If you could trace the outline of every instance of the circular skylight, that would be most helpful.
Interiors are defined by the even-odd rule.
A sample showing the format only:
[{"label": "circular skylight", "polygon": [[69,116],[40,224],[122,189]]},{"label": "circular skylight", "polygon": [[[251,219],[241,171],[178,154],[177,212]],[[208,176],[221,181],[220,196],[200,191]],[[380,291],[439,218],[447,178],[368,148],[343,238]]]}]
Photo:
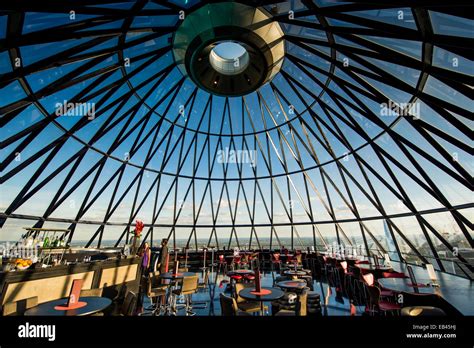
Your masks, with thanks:
[{"label": "circular skylight", "polygon": [[245,70],[248,66],[249,62],[249,55],[246,49],[239,43],[230,41],[218,43],[211,51],[209,58],[211,65],[216,71],[225,75],[235,75],[239,74]]}]

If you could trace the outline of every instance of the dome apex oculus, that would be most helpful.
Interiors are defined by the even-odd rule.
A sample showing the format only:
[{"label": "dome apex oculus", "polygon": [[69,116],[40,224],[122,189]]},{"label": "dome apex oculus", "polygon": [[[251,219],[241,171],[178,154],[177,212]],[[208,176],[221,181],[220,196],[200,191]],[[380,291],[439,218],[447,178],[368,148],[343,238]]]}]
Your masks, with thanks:
[{"label": "dome apex oculus", "polygon": [[187,15],[176,32],[173,39],[173,52],[174,58],[181,72],[192,79],[199,87],[213,94],[225,96],[241,96],[250,93],[271,80],[279,71],[283,63],[285,52],[285,44],[281,27],[265,9],[252,7],[234,2],[208,4]]}]

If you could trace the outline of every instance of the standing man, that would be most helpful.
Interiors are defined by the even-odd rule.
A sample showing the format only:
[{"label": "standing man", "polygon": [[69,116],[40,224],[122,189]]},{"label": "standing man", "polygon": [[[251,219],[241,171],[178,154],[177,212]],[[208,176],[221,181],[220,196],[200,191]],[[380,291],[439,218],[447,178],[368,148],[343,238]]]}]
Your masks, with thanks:
[{"label": "standing man", "polygon": [[161,250],[159,258],[159,262],[157,266],[158,270],[159,268],[160,273],[165,273],[166,269],[166,264],[168,256],[168,248],[167,243],[168,245],[168,239],[164,238],[161,243]]}]

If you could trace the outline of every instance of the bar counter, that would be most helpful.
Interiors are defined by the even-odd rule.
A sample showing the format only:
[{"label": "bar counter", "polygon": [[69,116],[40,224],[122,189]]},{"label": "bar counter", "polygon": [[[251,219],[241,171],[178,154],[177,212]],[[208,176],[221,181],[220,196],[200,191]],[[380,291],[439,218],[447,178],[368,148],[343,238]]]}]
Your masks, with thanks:
[{"label": "bar counter", "polygon": [[5,303],[17,301],[31,297],[38,296],[38,304],[68,296],[73,280],[78,279],[83,279],[84,283],[82,289],[86,289],[103,288],[103,296],[113,299],[117,297],[121,292],[128,290],[138,293],[140,278],[140,257],[132,257],[130,258],[112,259],[100,261],[84,262],[66,265],[62,265],[46,268],[31,268],[24,270],[20,270],[5,272],[0,272],[0,303],[2,307]]}]

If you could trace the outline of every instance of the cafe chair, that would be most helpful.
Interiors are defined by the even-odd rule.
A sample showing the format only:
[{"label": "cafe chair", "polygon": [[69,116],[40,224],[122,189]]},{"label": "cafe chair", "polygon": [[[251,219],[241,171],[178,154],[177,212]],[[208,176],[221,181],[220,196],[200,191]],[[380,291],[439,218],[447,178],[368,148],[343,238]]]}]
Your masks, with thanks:
[{"label": "cafe chair", "polygon": [[38,305],[38,298],[39,297],[35,296],[33,297],[27,298],[12,302],[8,302],[3,305],[2,311],[2,315],[5,316],[23,316],[25,311]]},{"label": "cafe chair", "polygon": [[247,268],[249,263],[249,259],[247,254],[243,254],[240,260],[240,268],[246,269]]},{"label": "cafe chair", "polygon": [[382,300],[381,295],[380,289],[374,285],[371,286],[366,284],[366,288],[369,295],[369,304],[368,311],[369,309],[369,314],[374,315],[377,313],[382,313],[385,315],[388,313],[390,313],[398,316],[401,309],[401,306],[398,304]]},{"label": "cafe chair", "polygon": [[278,271],[281,271],[281,264],[282,262],[280,258],[280,254],[278,253],[273,253],[272,256],[271,264],[271,268],[272,272],[275,271],[275,266],[278,266]]},{"label": "cafe chair", "polygon": [[223,254],[220,254],[218,257],[218,263],[217,274],[219,274],[222,272],[223,275],[227,274],[227,263]]},{"label": "cafe chair", "polygon": [[236,301],[233,297],[230,297],[225,295],[221,293],[220,295],[221,315],[224,316],[248,316],[252,314],[250,314],[245,312],[239,311]]},{"label": "cafe chair", "polygon": [[273,285],[275,287],[277,283],[282,281],[291,280],[291,277],[286,275],[279,275],[281,276],[277,276],[274,278]]},{"label": "cafe chair", "polygon": [[130,291],[129,290],[126,294],[120,310],[120,316],[130,316],[134,315],[137,303],[137,296],[134,292]]},{"label": "cafe chair", "polygon": [[240,269],[241,260],[241,256],[239,256],[235,255],[232,260],[232,270],[239,269]]},{"label": "cafe chair", "polygon": [[245,274],[243,277],[246,282],[254,282],[255,279],[255,275],[249,274]]},{"label": "cafe chair", "polygon": [[[261,310],[261,306],[260,302],[254,301],[249,301],[243,298],[239,295],[240,291],[246,288],[254,288],[256,284],[252,283],[237,283],[236,285],[235,283],[234,297],[236,301],[239,310],[240,310],[247,313],[253,313],[260,312]],[[268,311],[268,306],[264,306],[264,311]]]},{"label": "cafe chair", "polygon": [[148,279],[147,289],[147,293],[146,293],[152,304],[153,305],[145,309],[146,310],[143,314],[159,315],[165,309],[162,300],[166,295],[167,285],[163,285],[159,284],[160,281],[159,276],[160,272],[157,271],[149,274]]},{"label": "cafe chair", "polygon": [[446,316],[446,313],[441,309],[436,307],[428,306],[415,306],[411,307],[405,307],[401,309],[401,316],[407,316],[411,317],[416,316]]},{"label": "cafe chair", "polygon": [[199,281],[198,285],[198,289],[202,289],[206,290],[208,286],[209,278],[209,270],[205,270],[203,279]]},{"label": "cafe chair", "polygon": [[176,300],[178,296],[185,296],[185,302],[186,316],[190,315],[192,316],[196,314],[192,310],[192,295],[197,292],[198,286],[198,277],[196,274],[195,276],[185,277],[180,281],[180,287],[172,291],[173,297],[173,308],[176,309]]},{"label": "cafe chair", "polygon": [[302,256],[301,252],[298,254],[296,254],[295,259],[296,257],[297,265],[302,266],[303,264],[302,260]]},{"label": "cafe chair", "polygon": [[[383,278],[409,278],[404,273],[396,272],[383,272],[382,275]],[[393,291],[380,287],[381,291],[381,296],[386,299],[392,302],[396,294]]]}]

